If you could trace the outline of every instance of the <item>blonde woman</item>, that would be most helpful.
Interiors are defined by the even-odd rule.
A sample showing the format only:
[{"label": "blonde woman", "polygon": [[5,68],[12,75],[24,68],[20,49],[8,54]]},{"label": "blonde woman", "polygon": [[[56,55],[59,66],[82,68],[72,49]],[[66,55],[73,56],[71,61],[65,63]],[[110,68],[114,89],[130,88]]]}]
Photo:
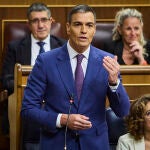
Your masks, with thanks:
[{"label": "blonde woman", "polygon": [[125,9],[121,9],[121,10],[117,12],[115,19],[114,28],[113,27],[112,38],[112,42],[110,43],[105,44],[105,46],[104,50],[105,50],[118,56],[118,60],[119,64],[130,65],[136,64],[145,65],[150,64],[150,42],[146,42],[143,35],[143,25],[142,14],[138,11],[135,9],[131,9],[127,8]]}]

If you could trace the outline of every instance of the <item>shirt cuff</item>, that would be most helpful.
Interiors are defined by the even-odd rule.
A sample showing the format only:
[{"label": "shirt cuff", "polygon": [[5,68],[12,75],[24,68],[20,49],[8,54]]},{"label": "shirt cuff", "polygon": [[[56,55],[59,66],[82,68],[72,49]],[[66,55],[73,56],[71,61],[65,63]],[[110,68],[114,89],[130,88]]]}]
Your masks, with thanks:
[{"label": "shirt cuff", "polygon": [[60,123],[61,118],[62,114],[60,114],[62,113],[58,114],[56,122],[56,126],[57,128],[61,128],[62,127]]},{"label": "shirt cuff", "polygon": [[112,91],[112,92],[116,92],[117,89],[120,83],[120,79],[117,80],[117,85],[115,86],[110,86],[109,84],[109,86]]}]

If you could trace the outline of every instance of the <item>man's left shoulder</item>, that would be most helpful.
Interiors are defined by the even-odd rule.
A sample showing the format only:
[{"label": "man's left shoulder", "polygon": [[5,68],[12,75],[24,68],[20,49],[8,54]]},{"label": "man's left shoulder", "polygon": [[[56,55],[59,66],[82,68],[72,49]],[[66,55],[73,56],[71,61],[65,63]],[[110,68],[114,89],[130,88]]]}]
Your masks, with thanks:
[{"label": "man's left shoulder", "polygon": [[53,40],[61,43],[64,44],[67,40],[53,35],[50,35],[50,38]]},{"label": "man's left shoulder", "polygon": [[94,51],[96,51],[94,52],[98,54],[96,55],[107,56],[113,57],[113,55],[112,54],[101,49],[97,48],[93,46],[91,46],[91,49]]}]

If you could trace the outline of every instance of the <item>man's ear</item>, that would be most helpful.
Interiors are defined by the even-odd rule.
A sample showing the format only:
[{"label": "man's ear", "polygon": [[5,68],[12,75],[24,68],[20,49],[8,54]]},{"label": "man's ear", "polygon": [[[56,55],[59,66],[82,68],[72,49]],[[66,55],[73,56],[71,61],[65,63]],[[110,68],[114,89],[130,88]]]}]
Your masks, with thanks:
[{"label": "man's ear", "polygon": [[93,36],[95,35],[96,31],[96,24],[94,25],[95,27],[94,35]]},{"label": "man's ear", "polygon": [[70,23],[68,21],[66,24],[66,30],[68,35],[70,35]]}]

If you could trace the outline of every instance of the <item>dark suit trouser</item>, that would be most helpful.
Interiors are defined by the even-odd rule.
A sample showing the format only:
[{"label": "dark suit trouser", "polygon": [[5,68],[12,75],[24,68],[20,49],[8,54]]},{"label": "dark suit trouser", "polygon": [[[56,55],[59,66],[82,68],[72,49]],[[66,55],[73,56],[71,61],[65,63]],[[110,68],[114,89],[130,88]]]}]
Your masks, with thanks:
[{"label": "dark suit trouser", "polygon": [[8,100],[7,100],[3,102],[2,111],[2,125],[1,123],[2,130],[2,134],[7,135],[9,135],[9,127],[8,114]]},{"label": "dark suit trouser", "polygon": [[39,143],[25,143],[24,146],[23,150],[40,150]]}]

